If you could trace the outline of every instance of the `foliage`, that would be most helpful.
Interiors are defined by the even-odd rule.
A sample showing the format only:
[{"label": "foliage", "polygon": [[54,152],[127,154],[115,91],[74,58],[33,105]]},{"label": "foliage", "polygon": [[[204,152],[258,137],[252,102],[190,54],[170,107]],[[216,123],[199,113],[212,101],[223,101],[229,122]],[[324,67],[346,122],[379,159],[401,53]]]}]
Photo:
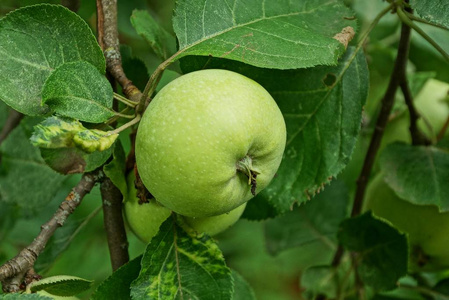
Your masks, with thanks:
[{"label": "foliage", "polygon": [[[135,210],[152,196],[137,178],[127,183],[129,172],[140,173],[135,163],[134,139],[145,104],[167,84],[184,74],[205,69],[222,69],[234,71],[254,80],[267,90],[280,108],[287,127],[287,143],[280,167],[269,186],[248,202],[241,220],[229,230],[213,237],[186,229],[174,213],[162,224],[157,234],[145,246],[127,227],[130,261],[111,273],[109,264],[103,218],[108,233],[106,206],[112,205],[105,197],[105,187],[94,188],[65,224],[50,235],[33,268],[44,279],[23,285],[22,294],[0,294],[0,299],[49,299],[64,296],[85,299],[286,299],[449,299],[449,268],[438,262],[449,261],[444,251],[438,252],[439,258],[425,274],[420,267],[432,257],[421,251],[417,251],[413,234],[402,227],[401,221],[432,232],[420,232],[420,237],[447,236],[449,232],[442,224],[419,219],[406,220],[402,211],[395,212],[393,203],[387,209],[399,219],[380,218],[364,208],[363,199],[377,200],[388,192],[406,205],[412,205],[415,216],[425,216],[427,210],[440,217],[449,210],[449,54],[449,5],[443,0],[312,0],[284,1],[244,0],[196,0],[118,1],[118,29],[120,46],[105,48],[104,42],[115,29],[97,26],[95,1],[60,1],[27,0],[3,0],[0,6],[0,263],[4,264],[33,241],[65,199],[79,201],[69,190],[79,182],[82,175],[95,171],[106,175],[116,188],[118,198],[126,197],[131,187],[137,194]],[[447,249],[446,238],[438,238],[438,249]],[[132,84],[116,74],[125,74],[140,91],[129,89]],[[413,32],[409,45],[406,36],[408,27]],[[409,58],[401,66],[400,59],[408,52]],[[105,19],[115,16],[112,10],[105,12]],[[3,279],[0,265],[0,278],[4,288],[9,282]],[[384,188],[375,189],[381,176]],[[387,125],[377,123],[385,117]],[[169,118],[178,118],[175,110]],[[397,53],[402,46],[408,51]],[[371,162],[373,167],[361,168]]]}]

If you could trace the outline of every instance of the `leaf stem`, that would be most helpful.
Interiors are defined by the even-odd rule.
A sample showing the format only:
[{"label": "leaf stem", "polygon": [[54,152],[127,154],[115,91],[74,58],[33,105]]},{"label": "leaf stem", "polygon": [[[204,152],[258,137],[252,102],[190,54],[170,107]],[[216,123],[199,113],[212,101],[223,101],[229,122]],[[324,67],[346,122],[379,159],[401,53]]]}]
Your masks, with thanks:
[{"label": "leaf stem", "polygon": [[[391,3],[391,4],[381,11],[372,22],[366,31],[365,31],[361,37],[353,54],[347,65],[343,71],[342,74],[346,73],[345,72],[349,67],[352,62],[355,58],[358,52],[362,47],[370,33],[375,27],[379,22],[383,16],[384,16],[389,12],[391,11],[394,6],[394,3]],[[333,267],[337,267],[339,265],[344,254],[344,250],[342,246],[340,244],[336,252],[332,261],[332,265]]]},{"label": "leaf stem", "polygon": [[432,290],[428,288],[420,286],[415,286],[407,284],[399,284],[399,288],[407,289],[416,291],[424,295],[430,296],[434,299],[449,300],[449,296],[448,295],[444,295],[438,292]]},{"label": "leaf stem", "polygon": [[430,22],[415,15],[411,14],[407,12],[405,12],[405,13],[410,20],[429,25],[442,29],[447,30],[449,30],[449,28],[442,25]]},{"label": "leaf stem", "polygon": [[130,100],[122,96],[121,95],[114,92],[114,96],[113,94],[114,99],[118,100],[119,101],[132,108],[134,108],[137,104],[137,103]]},{"label": "leaf stem", "polygon": [[138,123],[141,119],[141,115],[136,115],[132,120],[117,128],[113,130],[108,132],[107,136],[108,136],[112,135],[117,134]]},{"label": "leaf stem", "polygon": [[114,114],[118,117],[126,118],[128,119],[132,119],[136,116],[134,115],[130,115],[124,114],[117,112],[114,111]]},{"label": "leaf stem", "polygon": [[[115,115],[105,122],[105,124],[109,125],[113,123],[119,119],[120,117],[121,116]],[[120,114],[123,114],[130,110],[130,109],[131,108],[128,107],[124,108],[121,112],[120,110]]]},{"label": "leaf stem", "polygon": [[150,77],[141,96],[139,103],[136,109],[136,112],[141,115],[150,101],[150,98],[154,92],[161,78],[164,71],[170,64],[174,62],[176,57],[184,50],[180,50],[174,54],[169,58],[160,64],[155,70]]},{"label": "leaf stem", "polygon": [[403,10],[400,8],[397,9],[397,14],[403,23],[413,29],[419,34],[437,50],[448,62],[449,60],[449,54],[444,51],[438,43],[437,43],[419,27],[414,23],[413,23]]}]

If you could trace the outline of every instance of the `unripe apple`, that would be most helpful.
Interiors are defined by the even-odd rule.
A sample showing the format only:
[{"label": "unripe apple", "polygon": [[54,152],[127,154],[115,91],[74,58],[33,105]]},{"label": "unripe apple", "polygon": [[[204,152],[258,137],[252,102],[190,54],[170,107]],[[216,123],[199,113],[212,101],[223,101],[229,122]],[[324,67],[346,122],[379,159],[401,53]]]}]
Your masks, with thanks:
[{"label": "unripe apple", "polygon": [[124,203],[124,215],[130,228],[137,237],[143,242],[148,243],[158,232],[161,224],[171,215],[171,211],[158,203],[154,198],[150,199],[148,203],[139,204],[139,199],[136,194],[135,181],[135,175],[133,171],[127,176],[128,193]]},{"label": "unripe apple", "polygon": [[367,196],[365,202],[365,210],[372,210],[374,215],[388,222],[401,231],[408,234],[410,249],[409,269],[412,271],[434,271],[449,268],[449,212],[440,213],[436,206],[430,205],[416,205],[399,198],[389,186],[385,183],[382,172],[372,180],[367,189]]},{"label": "unripe apple", "polygon": [[226,213],[246,202],[268,185],[280,165],[286,142],[286,126],[281,112],[273,99],[265,89],[253,80],[239,74],[224,70],[201,70],[183,76],[172,81],[159,92],[147,108],[139,125],[136,142],[136,160],[140,176],[144,184],[160,203],[179,214],[191,217],[206,217]]},{"label": "unripe apple", "polygon": [[243,204],[227,213],[222,214],[217,216],[197,218],[180,216],[183,228],[187,231],[192,230],[198,233],[205,233],[210,236],[214,236],[224,231],[230,227],[238,221],[244,210],[246,206],[246,203]]}]

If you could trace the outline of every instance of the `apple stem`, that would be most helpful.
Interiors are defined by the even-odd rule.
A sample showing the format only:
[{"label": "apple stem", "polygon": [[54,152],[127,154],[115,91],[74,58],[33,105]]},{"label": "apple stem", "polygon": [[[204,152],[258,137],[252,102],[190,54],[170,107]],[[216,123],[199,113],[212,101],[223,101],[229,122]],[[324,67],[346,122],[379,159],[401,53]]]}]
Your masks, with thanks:
[{"label": "apple stem", "polygon": [[252,160],[250,156],[246,155],[245,157],[238,161],[236,166],[238,171],[242,172],[244,174],[248,177],[248,185],[251,185],[251,192],[255,197],[255,193],[257,185],[256,179],[259,172],[255,171],[253,168],[252,164]]}]

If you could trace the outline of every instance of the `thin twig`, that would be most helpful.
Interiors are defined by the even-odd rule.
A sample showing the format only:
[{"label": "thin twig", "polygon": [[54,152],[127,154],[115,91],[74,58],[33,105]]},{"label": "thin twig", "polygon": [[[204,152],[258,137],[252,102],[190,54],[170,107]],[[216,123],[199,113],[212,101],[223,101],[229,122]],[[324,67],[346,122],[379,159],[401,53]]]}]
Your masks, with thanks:
[{"label": "thin twig", "polygon": [[108,135],[118,134],[119,133],[136,124],[140,121],[141,117],[140,115],[136,115],[134,119],[126,123],[120,127],[108,132]]},{"label": "thin twig", "polygon": [[[12,109],[9,113],[8,117],[0,133],[0,146],[3,142],[9,135],[20,123],[24,116],[23,114]],[[2,158],[2,154],[0,151],[0,164],[1,166]]]},{"label": "thin twig", "polygon": [[164,71],[174,60],[181,52],[180,50],[173,55],[169,58],[160,64],[152,74],[149,79],[139,100],[139,103],[136,109],[136,113],[140,114],[144,111],[146,106],[150,103],[151,97],[155,90],[161,78]]},{"label": "thin twig", "polygon": [[41,231],[31,244],[25,248],[15,257],[8,261],[0,267],[0,280],[3,287],[3,291],[7,293],[12,292],[16,292],[20,290],[20,286],[24,277],[29,270],[32,269],[36,260],[57,228],[63,226],[68,216],[73,213],[80,204],[86,194],[88,194],[94,186],[103,176],[103,172],[99,170],[89,173],[85,173],[79,182],[60,205],[58,209],[48,222],[41,226]]},{"label": "thin twig", "polygon": [[431,144],[430,140],[425,137],[420,130],[417,125],[417,121],[419,120],[420,116],[416,109],[413,102],[413,97],[409,87],[408,82],[406,78],[402,78],[400,85],[401,90],[404,96],[405,102],[408,108],[410,119],[410,127],[409,127],[413,145],[429,145]]},{"label": "thin twig", "polygon": [[14,129],[17,127],[24,116],[23,114],[12,109],[9,113],[8,117],[0,133],[0,146],[2,143],[12,131]]},{"label": "thin twig", "polygon": [[351,261],[352,267],[354,271],[355,287],[357,292],[358,298],[358,299],[363,300],[365,299],[365,292],[363,283],[361,279],[360,274],[358,270],[358,259],[357,254],[353,253],[351,255]]},{"label": "thin twig", "polygon": [[417,16],[406,12],[406,14],[409,18],[410,19],[414,21],[429,25],[440,28],[440,29],[449,30],[449,28],[442,25],[430,22]]},{"label": "thin twig", "polygon": [[438,292],[433,290],[426,287],[409,285],[410,284],[399,284],[399,288],[401,288],[415,291],[420,293],[420,294],[432,297],[432,299],[449,300],[449,296]]},{"label": "thin twig", "polygon": [[129,261],[128,244],[122,213],[122,202],[123,198],[119,189],[114,185],[110,179],[106,177],[101,184],[100,188],[101,192],[103,206],[104,220],[104,226],[106,232],[112,267],[113,271]]},{"label": "thin twig", "polygon": [[448,117],[445,123],[439,132],[437,136],[437,141],[440,141],[444,136],[446,132],[449,127],[449,117]]},{"label": "thin twig", "polygon": [[382,100],[381,110],[377,120],[375,128],[364,162],[359,178],[357,180],[357,186],[356,193],[351,215],[355,216],[360,214],[362,208],[364,195],[373,164],[377,154],[383,134],[391,112],[394,103],[396,91],[402,79],[405,78],[405,72],[408,56],[411,30],[409,26],[403,23],[401,30],[401,34],[395,63],[387,90]]},{"label": "thin twig", "polygon": [[140,91],[127,77],[123,70],[119,45],[117,19],[117,0],[97,0],[97,23],[99,44],[102,48],[106,61],[107,69],[122,87],[123,93],[131,100],[137,103],[141,98],[142,93]]},{"label": "thin twig", "polygon": [[114,99],[115,99],[130,107],[134,108],[137,104],[138,103],[133,102],[122,96],[120,94],[114,93],[113,95]]},{"label": "thin twig", "polygon": [[61,0],[61,4],[69,9],[74,12],[77,12],[80,6],[80,0]]},{"label": "thin twig", "polygon": [[445,52],[443,48],[421,29],[421,28],[411,21],[402,9],[398,8],[397,10],[397,14],[403,23],[404,24],[405,24],[413,29],[419,34],[429,43],[448,61],[449,61],[449,54]]},{"label": "thin twig", "polygon": [[[393,7],[393,4],[390,4],[390,5],[380,12],[372,22],[369,27],[364,33],[360,39],[356,48],[355,53],[355,54],[361,49],[364,44],[370,33],[375,27],[383,16],[384,16],[389,12],[390,12]],[[344,254],[344,250],[342,246],[340,245],[339,245],[332,261],[332,265],[333,267],[337,267],[339,265]]]}]

